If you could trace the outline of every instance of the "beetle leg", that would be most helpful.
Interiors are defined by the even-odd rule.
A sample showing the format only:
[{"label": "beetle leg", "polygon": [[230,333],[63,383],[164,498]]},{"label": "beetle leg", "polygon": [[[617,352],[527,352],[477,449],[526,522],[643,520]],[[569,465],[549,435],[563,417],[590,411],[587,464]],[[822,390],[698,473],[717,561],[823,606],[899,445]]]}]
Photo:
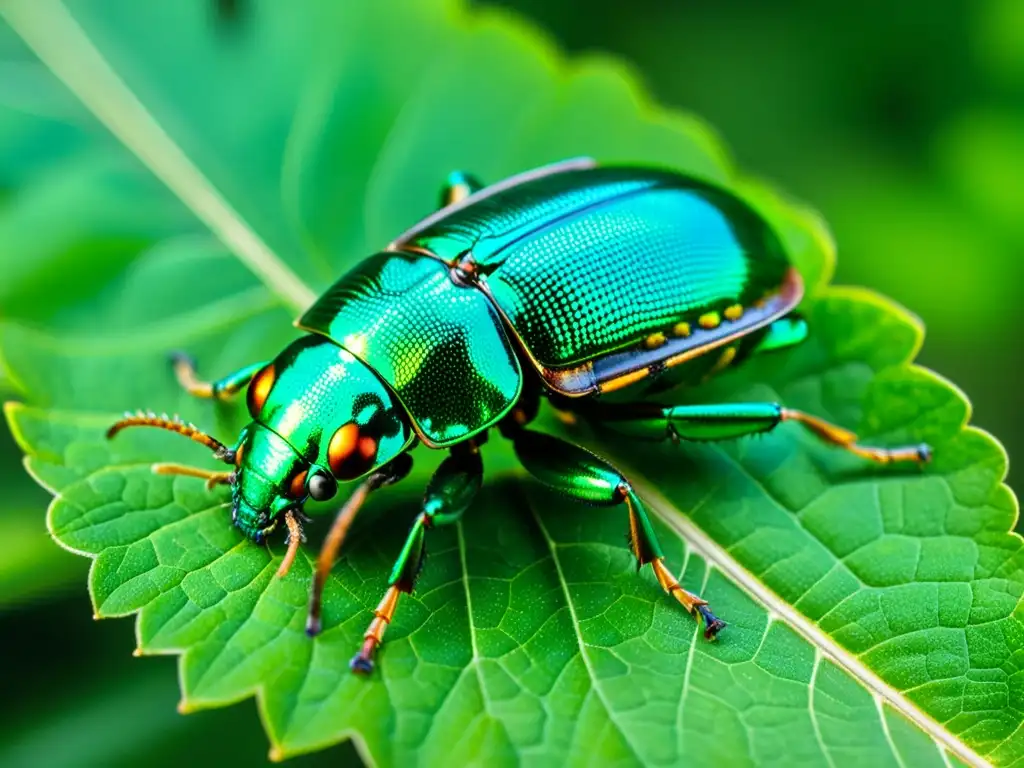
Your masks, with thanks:
[{"label": "beetle leg", "polygon": [[266,366],[265,362],[250,365],[213,382],[202,381],[197,377],[194,360],[186,354],[179,352],[175,352],[170,355],[173,368],[177,379],[182,388],[194,396],[201,398],[212,398],[222,400],[227,400],[242,390],[262,368]]},{"label": "beetle leg", "polygon": [[925,443],[891,448],[884,448],[861,445],[853,432],[798,410],[786,408],[776,403],[732,403],[697,405],[662,406],[650,402],[630,405],[597,408],[587,415],[600,425],[639,439],[709,441],[725,440],[772,430],[785,420],[799,423],[821,440],[851,452],[860,457],[882,464],[897,462],[927,463],[931,458],[933,450]]},{"label": "beetle leg", "polygon": [[353,672],[367,675],[373,671],[375,653],[394,614],[401,594],[412,592],[424,559],[426,531],[431,528],[456,523],[470,505],[482,483],[483,466],[476,443],[460,445],[438,468],[427,487],[420,514],[416,518],[392,570],[385,595],[374,612],[374,617],[365,633],[362,647],[349,664]]},{"label": "beetle leg", "polygon": [[[371,492],[385,486],[399,481],[408,474],[412,466],[411,457],[407,454],[402,454],[385,466],[366,477],[351,495],[336,516],[331,528],[323,542],[313,575],[307,619],[306,632],[313,637],[321,631],[322,594],[328,576],[335,562],[350,526]],[[284,576],[287,572],[283,564],[277,575]]]},{"label": "beetle leg", "polygon": [[443,208],[461,201],[483,188],[484,185],[471,175],[462,171],[454,171],[449,174],[440,194],[440,207]]},{"label": "beetle leg", "polygon": [[610,464],[587,450],[557,438],[529,430],[523,430],[513,436],[515,452],[523,466],[541,482],[574,498],[598,506],[617,506],[623,503],[628,511],[630,548],[637,560],[638,568],[650,563],[659,583],[665,591],[679,601],[690,614],[698,613],[703,621],[705,638],[712,641],[727,624],[711,612],[706,601],[684,589],[664,564],[664,556],[645,507],[625,477]]},{"label": "beetle leg", "polygon": [[275,575],[279,578],[285,577],[290,570],[301,545],[306,539],[299,514],[294,510],[289,510],[285,515],[285,521],[288,532],[286,540],[287,548],[286,553]]},{"label": "beetle leg", "polygon": [[157,463],[152,465],[153,474],[166,475],[179,475],[206,479],[206,486],[208,490],[219,484],[230,485],[234,480],[234,472],[213,471],[174,463]]}]

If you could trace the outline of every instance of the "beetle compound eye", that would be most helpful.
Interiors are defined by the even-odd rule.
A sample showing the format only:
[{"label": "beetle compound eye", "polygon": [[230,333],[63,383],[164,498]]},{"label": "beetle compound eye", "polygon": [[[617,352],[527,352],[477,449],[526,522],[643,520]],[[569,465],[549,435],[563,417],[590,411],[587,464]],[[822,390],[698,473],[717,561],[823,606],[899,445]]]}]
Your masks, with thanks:
[{"label": "beetle compound eye", "polygon": [[307,492],[306,489],[307,471],[303,470],[295,475],[292,479],[289,486],[288,494],[291,498],[298,499],[305,497]]},{"label": "beetle compound eye", "polygon": [[338,488],[336,480],[331,476],[321,472],[317,472],[309,481],[309,493],[312,498],[317,501],[326,501],[334,497]]},{"label": "beetle compound eye", "polygon": [[335,477],[342,479],[353,479],[362,475],[372,469],[375,464],[378,447],[377,438],[365,433],[356,422],[349,422],[338,429],[332,437],[328,449],[328,459],[331,470]]},{"label": "beetle compound eye", "polygon": [[257,374],[251,382],[247,391],[247,404],[251,418],[256,419],[263,408],[267,400],[276,378],[274,366],[270,364]]}]

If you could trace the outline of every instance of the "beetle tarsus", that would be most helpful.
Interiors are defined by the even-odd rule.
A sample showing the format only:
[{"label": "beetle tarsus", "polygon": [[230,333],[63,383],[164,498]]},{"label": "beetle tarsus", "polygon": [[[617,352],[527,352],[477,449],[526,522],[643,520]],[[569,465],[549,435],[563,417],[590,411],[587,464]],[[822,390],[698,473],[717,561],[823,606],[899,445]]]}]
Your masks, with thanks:
[{"label": "beetle tarsus", "polygon": [[705,625],[704,636],[706,640],[711,641],[716,639],[719,632],[727,626],[727,623],[715,616],[706,604],[696,606],[696,610],[700,613]]},{"label": "beetle tarsus", "polygon": [[376,649],[376,645],[366,641],[362,649],[350,660],[349,664],[350,670],[354,673],[365,676],[371,675],[374,669],[373,655]]},{"label": "beetle tarsus", "polygon": [[665,566],[662,557],[652,561],[652,567],[659,583],[665,591],[677,599],[690,614],[698,613],[705,624],[704,638],[710,641],[716,639],[719,632],[727,626],[726,622],[716,617],[709,607],[707,601],[683,588],[679,582]]},{"label": "beetle tarsus", "polygon": [[193,368],[195,367],[195,360],[192,356],[185,352],[180,350],[176,350],[169,353],[168,357],[172,365],[186,365]]},{"label": "beetle tarsus", "polygon": [[214,396],[214,389],[211,383],[202,381],[197,377],[195,359],[185,353],[178,350],[170,353],[169,357],[176,379],[181,387],[194,396],[202,398],[209,398]]},{"label": "beetle tarsus", "polygon": [[350,669],[354,672],[360,674],[370,674],[374,666],[373,660],[376,650],[381,644],[383,636],[393,617],[396,609],[401,591],[398,585],[393,584],[388,589],[383,598],[374,611],[374,617],[364,634],[363,644],[359,652],[350,662]]},{"label": "beetle tarsus", "polygon": [[857,435],[849,430],[830,423],[816,416],[797,410],[781,407],[779,411],[779,420],[797,422],[825,442],[847,450],[860,457],[881,464],[904,462],[927,464],[932,459],[932,450],[929,445],[922,443],[917,445],[892,448],[882,448],[859,445]]}]

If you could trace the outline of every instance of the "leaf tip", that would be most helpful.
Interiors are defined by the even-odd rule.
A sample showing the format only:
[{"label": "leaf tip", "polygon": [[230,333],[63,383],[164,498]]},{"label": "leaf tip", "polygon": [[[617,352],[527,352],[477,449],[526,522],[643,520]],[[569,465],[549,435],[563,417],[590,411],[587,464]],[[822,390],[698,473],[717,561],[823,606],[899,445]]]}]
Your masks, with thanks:
[{"label": "leaf tip", "polygon": [[176,708],[179,714],[183,715],[187,715],[192,713],[196,710],[184,699],[179,701],[179,702]]},{"label": "leaf tip", "polygon": [[142,649],[137,647],[132,652],[132,656],[137,658],[141,657],[145,654],[144,653]]},{"label": "leaf tip", "polygon": [[268,753],[268,758],[271,762],[278,763],[283,761],[286,756],[283,750],[278,746],[276,745],[271,747]]}]

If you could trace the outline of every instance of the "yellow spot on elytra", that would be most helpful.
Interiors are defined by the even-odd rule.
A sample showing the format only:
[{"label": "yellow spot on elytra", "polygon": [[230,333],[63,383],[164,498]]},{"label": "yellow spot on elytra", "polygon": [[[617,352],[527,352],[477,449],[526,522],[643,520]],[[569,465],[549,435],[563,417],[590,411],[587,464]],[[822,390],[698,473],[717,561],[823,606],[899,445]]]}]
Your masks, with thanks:
[{"label": "yellow spot on elytra", "polygon": [[650,335],[645,339],[644,344],[648,349],[655,349],[665,344],[667,340],[665,335],[659,332]]},{"label": "yellow spot on elytra", "polygon": [[684,337],[690,336],[691,332],[691,327],[689,323],[685,322],[680,322],[673,327],[672,331],[675,336]]},{"label": "yellow spot on elytra", "polygon": [[178,713],[184,715],[192,713],[194,711],[192,707],[183,699],[177,704],[177,709]]},{"label": "yellow spot on elytra", "polygon": [[728,321],[736,321],[742,317],[744,310],[741,304],[734,304],[725,309],[723,314]]},{"label": "yellow spot on elytra", "polygon": [[716,328],[721,324],[721,316],[716,312],[709,312],[700,316],[697,323],[703,328],[708,330]]},{"label": "yellow spot on elytra", "polygon": [[271,747],[268,753],[268,759],[272,762],[280,762],[284,760],[286,756],[283,750],[276,745]]},{"label": "yellow spot on elytra", "polygon": [[143,656],[143,652],[141,648],[137,648],[132,651],[133,658],[134,657],[141,657]]}]

